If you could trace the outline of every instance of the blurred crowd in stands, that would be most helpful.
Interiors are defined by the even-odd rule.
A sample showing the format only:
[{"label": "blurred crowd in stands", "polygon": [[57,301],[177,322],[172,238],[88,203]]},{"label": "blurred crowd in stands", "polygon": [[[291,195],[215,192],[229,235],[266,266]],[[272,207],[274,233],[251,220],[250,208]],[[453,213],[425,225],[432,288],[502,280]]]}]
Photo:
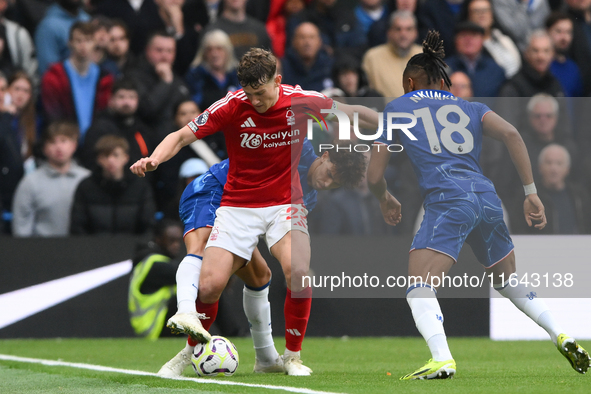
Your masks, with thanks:
[{"label": "blurred crowd in stands", "polygon": [[[149,154],[167,134],[183,126],[217,100],[240,88],[235,71],[240,58],[251,46],[271,49],[279,59],[283,83],[302,86],[344,101],[357,100],[380,111],[388,101],[403,94],[401,74],[409,58],[421,51],[421,40],[431,28],[441,32],[455,96],[485,102],[519,129],[528,148],[540,197],[545,204],[549,223],[544,234],[591,234],[591,155],[586,154],[591,148],[591,88],[591,0],[56,0],[0,0],[0,234],[24,237],[78,234],[123,233],[142,234],[151,232],[156,221],[165,218],[178,219],[178,199],[185,185],[213,164],[228,157],[221,132],[184,148],[177,156],[143,179],[131,175],[128,165]],[[383,222],[377,202],[363,184],[355,190],[341,189],[319,193],[319,204],[308,220],[312,234],[412,234],[421,208],[420,190],[404,153],[393,155],[387,174],[393,193],[403,204],[404,221],[394,229]],[[523,191],[506,149],[500,143],[485,138],[481,163],[484,173],[492,179],[503,202],[512,234],[533,233],[525,224],[522,212]],[[314,145],[334,139],[330,127],[314,137]]]}]

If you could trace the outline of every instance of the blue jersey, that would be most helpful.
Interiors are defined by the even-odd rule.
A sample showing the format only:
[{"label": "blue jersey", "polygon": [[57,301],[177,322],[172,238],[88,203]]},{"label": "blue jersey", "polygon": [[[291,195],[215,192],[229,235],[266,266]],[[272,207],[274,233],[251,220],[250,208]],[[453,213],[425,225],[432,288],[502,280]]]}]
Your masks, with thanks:
[{"label": "blue jersey", "polygon": [[[315,153],[312,144],[305,137],[298,167],[298,172],[300,176],[300,181],[304,199],[304,204],[310,213],[317,203],[317,191],[310,186],[307,181],[308,172],[311,165],[318,157]],[[223,188],[227,180],[229,165],[229,160],[227,159],[212,166],[209,171],[218,181]]]},{"label": "blue jersey", "polygon": [[[375,143],[391,144],[397,140],[404,148],[410,159],[417,177],[425,204],[465,195],[472,192],[495,192],[492,182],[483,175],[479,162],[482,143],[482,120],[485,114],[491,110],[483,103],[469,102],[457,97],[446,91],[432,90],[420,90],[408,93],[390,102],[385,108],[383,134]],[[412,140],[403,130],[394,129],[391,140],[387,139],[388,112],[402,112],[415,115],[417,119],[416,125],[408,130],[417,140]],[[400,124],[409,123],[409,118],[393,118],[391,124]]]},{"label": "blue jersey", "polygon": [[311,143],[305,137],[298,167],[298,172],[300,177],[300,181],[303,194],[303,200],[307,210],[311,212],[314,208],[317,202],[317,191],[308,184],[307,178],[310,167],[314,161],[318,158]]}]

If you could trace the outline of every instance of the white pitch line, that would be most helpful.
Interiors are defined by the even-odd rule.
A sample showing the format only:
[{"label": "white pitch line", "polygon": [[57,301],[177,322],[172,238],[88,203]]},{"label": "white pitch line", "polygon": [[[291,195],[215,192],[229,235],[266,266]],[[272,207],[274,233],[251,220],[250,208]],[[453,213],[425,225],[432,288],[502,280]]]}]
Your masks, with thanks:
[{"label": "white pitch line", "polygon": [[[98,371],[119,373],[131,375],[152,376],[167,379],[171,378],[165,378],[153,373],[142,371],[122,369],[90,364],[78,363],[72,363],[60,361],[30,358],[14,356],[10,355],[0,354],[0,360],[14,361],[19,362],[38,364],[49,366],[59,366]],[[225,385],[230,386],[239,386],[255,388],[260,388],[272,390],[281,390],[289,392],[307,394],[340,394],[330,392],[311,390],[312,389],[284,386],[280,386],[246,383],[231,381],[202,378],[178,377],[171,380],[175,380],[192,381],[197,383]]]}]

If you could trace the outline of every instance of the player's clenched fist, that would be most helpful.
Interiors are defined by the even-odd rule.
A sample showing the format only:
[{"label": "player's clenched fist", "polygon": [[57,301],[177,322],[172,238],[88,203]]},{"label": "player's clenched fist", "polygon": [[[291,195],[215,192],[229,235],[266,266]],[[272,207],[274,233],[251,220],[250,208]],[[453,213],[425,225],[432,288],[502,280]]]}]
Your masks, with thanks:
[{"label": "player's clenched fist", "polygon": [[150,158],[142,158],[132,165],[130,169],[134,174],[140,177],[145,177],[146,172],[154,171],[158,167],[159,163],[158,161]]}]

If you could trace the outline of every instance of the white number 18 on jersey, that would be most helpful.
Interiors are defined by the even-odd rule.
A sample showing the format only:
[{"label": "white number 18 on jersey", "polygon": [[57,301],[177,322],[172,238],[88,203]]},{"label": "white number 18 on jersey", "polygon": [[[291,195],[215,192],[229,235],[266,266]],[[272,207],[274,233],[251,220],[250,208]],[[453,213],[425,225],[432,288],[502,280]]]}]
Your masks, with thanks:
[{"label": "white number 18 on jersey", "polygon": [[[472,134],[466,127],[470,122],[469,116],[457,105],[446,105],[439,108],[436,114],[437,121],[443,128],[440,133],[441,142],[448,151],[455,154],[466,154],[472,151],[474,146],[474,138]],[[424,107],[413,111],[415,116],[422,120],[431,150],[432,154],[441,154],[441,148],[435,125],[430,111],[428,107]],[[461,143],[457,143],[453,141],[451,137],[454,132],[458,132],[465,141]],[[459,117],[458,123],[450,123],[447,118],[450,113],[456,113]]]}]

